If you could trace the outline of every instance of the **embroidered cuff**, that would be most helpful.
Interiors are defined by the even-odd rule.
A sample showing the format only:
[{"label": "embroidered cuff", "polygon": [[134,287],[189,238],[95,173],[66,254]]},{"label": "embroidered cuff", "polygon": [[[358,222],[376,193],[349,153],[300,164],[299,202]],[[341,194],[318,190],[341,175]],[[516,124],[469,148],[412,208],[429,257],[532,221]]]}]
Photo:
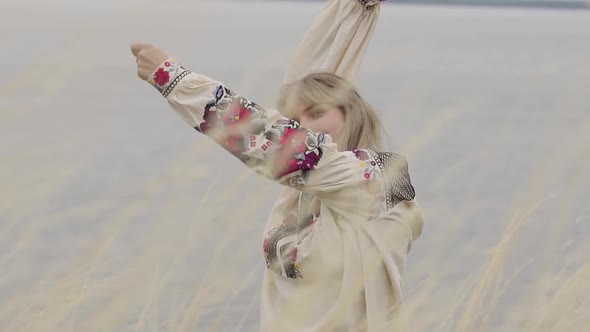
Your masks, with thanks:
[{"label": "embroidered cuff", "polygon": [[167,97],[177,84],[181,80],[187,75],[189,74],[189,71],[178,64],[175,58],[170,58],[162,63],[154,72],[149,79],[148,82],[152,85],[165,97]]},{"label": "embroidered cuff", "polygon": [[367,10],[369,10],[374,6],[386,0],[358,0],[359,3]]}]

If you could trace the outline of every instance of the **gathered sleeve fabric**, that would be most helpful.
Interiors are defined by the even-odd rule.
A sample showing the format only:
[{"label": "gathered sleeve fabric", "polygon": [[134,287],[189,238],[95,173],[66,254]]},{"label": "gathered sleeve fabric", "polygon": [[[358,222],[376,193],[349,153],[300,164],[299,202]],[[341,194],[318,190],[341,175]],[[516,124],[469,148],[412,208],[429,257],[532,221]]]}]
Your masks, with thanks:
[{"label": "gathered sleeve fabric", "polygon": [[311,73],[320,71],[333,73],[352,81],[357,73],[376,26],[380,11],[380,3],[385,0],[329,0],[318,16],[314,21],[296,51],[288,69],[284,81],[288,83],[301,78]]},{"label": "gathered sleeve fabric", "polygon": [[322,197],[326,194],[337,192],[378,176],[377,165],[367,151],[338,151],[336,144],[332,142],[330,136],[303,128],[294,120],[286,118],[277,110],[266,108],[234,93],[223,84],[206,76],[192,72],[179,65],[175,59],[171,58],[160,65],[148,81],[162,93],[173,110],[188,124],[201,133],[206,135],[257,173],[287,186]]}]

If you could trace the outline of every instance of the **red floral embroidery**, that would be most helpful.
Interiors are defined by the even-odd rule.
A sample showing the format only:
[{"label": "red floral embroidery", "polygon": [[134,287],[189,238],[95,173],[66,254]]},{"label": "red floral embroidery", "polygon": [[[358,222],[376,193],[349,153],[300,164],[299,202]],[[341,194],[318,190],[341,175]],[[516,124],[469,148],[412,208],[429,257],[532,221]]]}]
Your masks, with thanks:
[{"label": "red floral embroidery", "polygon": [[298,250],[297,246],[296,248],[295,246],[291,252],[291,261],[294,262],[297,260]]},{"label": "red floral embroidery", "polygon": [[365,160],[369,160],[370,158],[369,154],[366,151],[362,150],[358,149],[360,150],[355,150],[353,151],[357,159],[365,161]]},{"label": "red floral embroidery", "polygon": [[287,128],[281,138],[281,139],[279,144],[285,147],[289,147],[290,152],[297,153],[303,153],[306,149],[305,140],[307,136],[305,131],[292,128]]},{"label": "red floral embroidery", "polygon": [[307,131],[303,129],[291,128],[287,128],[280,139],[281,153],[280,151],[279,165],[284,165],[279,175],[281,176],[299,170],[309,170],[314,168],[322,156],[314,151],[309,151],[306,142],[308,135]]},{"label": "red floral embroidery", "polygon": [[274,178],[278,179],[288,174],[300,170],[304,172],[292,178],[303,182],[308,175],[307,171],[314,169],[322,155],[322,145],[324,141],[324,135],[311,132],[305,129],[299,128],[299,124],[293,120],[281,119],[272,124],[272,128],[267,128],[266,117],[262,108],[244,98],[234,95],[231,91],[220,85],[213,93],[213,99],[204,107],[203,121],[194,128],[207,135],[218,129],[213,136],[217,142],[245,163],[251,157],[246,154],[249,150],[259,146],[259,138],[265,140],[260,148],[265,152],[269,152],[272,159],[271,171]]},{"label": "red floral embroidery", "polygon": [[233,104],[228,111],[224,114],[222,119],[224,124],[229,127],[242,123],[246,123],[249,122],[252,116],[252,112],[247,108],[240,104]]},{"label": "red floral embroidery", "polygon": [[202,133],[206,134],[208,133],[210,129],[219,127],[219,122],[220,122],[216,112],[212,109],[206,109],[203,116],[204,122],[201,123],[199,129]]},{"label": "red floral embroidery", "polygon": [[226,136],[225,139],[225,143],[224,143],[226,150],[234,154],[238,154],[241,153],[244,149],[244,137],[242,136]]},{"label": "red floral embroidery", "polygon": [[156,84],[160,86],[163,86],[169,82],[170,78],[170,74],[162,68],[158,68],[158,70],[154,73],[154,77],[153,78]]},{"label": "red floral embroidery", "polygon": [[369,173],[365,173],[364,176],[366,179],[370,179],[370,177],[371,177]]},{"label": "red floral embroidery", "polygon": [[270,243],[269,239],[264,239],[263,248],[264,252],[268,254],[270,245]]}]

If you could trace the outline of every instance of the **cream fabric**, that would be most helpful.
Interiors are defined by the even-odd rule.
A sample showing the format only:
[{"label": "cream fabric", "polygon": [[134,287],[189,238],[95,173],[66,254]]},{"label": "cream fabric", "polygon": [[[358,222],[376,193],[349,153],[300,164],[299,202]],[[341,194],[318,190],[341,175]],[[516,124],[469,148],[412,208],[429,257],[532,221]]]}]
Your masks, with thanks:
[{"label": "cream fabric", "polygon": [[363,57],[366,51],[378,20],[380,9],[379,1],[367,1],[365,6],[370,6],[368,10],[356,0],[330,0],[308,30],[301,44],[295,53],[285,78],[286,83],[304,76],[312,72],[325,71],[337,74],[352,81],[357,73]]},{"label": "cream fabric", "polygon": [[[156,70],[149,81],[163,94],[174,111],[191,126],[212,139],[258,173],[286,186],[272,210],[263,234],[262,255],[267,265],[263,282],[261,304],[261,331],[405,331],[403,308],[403,282],[407,256],[412,244],[422,233],[423,220],[410,180],[406,160],[401,155],[365,150],[339,152],[329,136],[303,129],[294,121],[284,118],[278,111],[266,108],[234,93],[220,82],[182,67],[173,59],[169,59]],[[289,69],[285,81],[291,81],[314,71],[329,71],[352,79],[356,73],[375,27],[379,12],[378,1],[330,0],[308,32]],[[302,192],[297,209],[288,206],[287,198],[294,191]],[[311,206],[314,197],[319,199],[319,206]]]}]

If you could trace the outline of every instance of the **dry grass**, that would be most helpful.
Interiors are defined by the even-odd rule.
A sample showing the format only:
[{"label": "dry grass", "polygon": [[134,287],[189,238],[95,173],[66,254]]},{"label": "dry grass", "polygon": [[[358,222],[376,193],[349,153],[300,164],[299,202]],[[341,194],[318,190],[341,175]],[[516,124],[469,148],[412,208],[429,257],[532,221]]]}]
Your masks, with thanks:
[{"label": "dry grass", "polygon": [[[20,133],[41,125],[28,119],[68,118],[87,105],[58,103],[71,90],[85,93],[74,85],[86,74],[99,72],[88,67],[101,61],[99,55],[88,52],[86,37],[109,37],[90,23],[62,38],[63,46],[38,58],[39,64],[1,82],[2,111],[0,129],[7,133],[0,146],[6,148],[0,168],[0,331],[251,331],[257,327],[260,279],[264,266],[259,252],[263,222],[278,189],[265,180],[255,178],[211,143],[201,139],[189,145],[182,135],[169,138],[167,132],[140,131],[134,143],[154,144],[158,135],[166,142],[156,147],[148,146],[143,154],[125,150],[124,141],[109,140],[110,135],[124,137],[125,130],[103,124],[105,136],[88,138],[85,131],[61,126],[67,133],[32,135],[27,142]],[[409,157],[427,219],[424,237],[417,242],[409,259],[407,299],[408,314],[416,331],[585,331],[590,324],[590,246],[585,240],[590,232],[590,149],[589,54],[572,54],[567,63],[547,61],[512,87],[520,91],[509,104],[513,111],[496,116],[485,94],[462,96],[460,92],[448,103],[434,109],[421,100],[411,119],[420,119],[411,137],[404,137],[400,150]],[[436,39],[429,41],[412,40],[403,46],[383,47],[365,69],[374,73],[384,69],[384,63],[400,66],[423,53],[443,49],[446,44]],[[585,16],[573,16],[568,26],[561,25],[545,51],[568,48],[590,32]],[[486,120],[495,128],[494,137],[473,145],[453,146],[444,145],[462,126],[472,126],[475,117],[485,134]],[[428,75],[400,85],[395,97],[401,102],[436,96],[436,85],[424,83]],[[553,144],[541,153],[520,141],[537,122],[539,144]],[[537,114],[529,107],[531,100],[543,99],[547,86],[553,87],[550,110]],[[136,166],[145,163],[146,154],[156,164],[148,170],[126,170],[125,154]],[[389,131],[398,130],[398,113],[382,115]],[[255,90],[259,83],[250,76],[238,80],[245,90]],[[271,59],[267,54],[252,66],[263,73]],[[565,82],[556,76],[564,67],[576,69]],[[105,118],[125,117],[118,121],[137,121],[112,110],[105,113]],[[168,128],[152,118],[144,124],[162,130]],[[167,107],[151,101],[142,104],[153,110]],[[148,95],[147,89],[143,94],[112,98],[141,99]],[[501,178],[499,168],[519,177]],[[102,93],[94,102],[109,107]],[[79,126],[84,117],[73,118],[69,126]],[[441,149],[457,157],[444,159],[439,153]],[[122,33],[121,42],[138,34]],[[112,148],[92,143],[104,139]],[[387,105],[388,95],[374,103]],[[275,50],[273,54],[288,55],[288,50]],[[411,15],[424,14],[414,7]],[[512,167],[525,167],[525,171],[513,171]],[[94,174],[104,169],[105,178]],[[480,129],[471,129],[474,139]],[[88,97],[71,97],[79,102]]]}]

